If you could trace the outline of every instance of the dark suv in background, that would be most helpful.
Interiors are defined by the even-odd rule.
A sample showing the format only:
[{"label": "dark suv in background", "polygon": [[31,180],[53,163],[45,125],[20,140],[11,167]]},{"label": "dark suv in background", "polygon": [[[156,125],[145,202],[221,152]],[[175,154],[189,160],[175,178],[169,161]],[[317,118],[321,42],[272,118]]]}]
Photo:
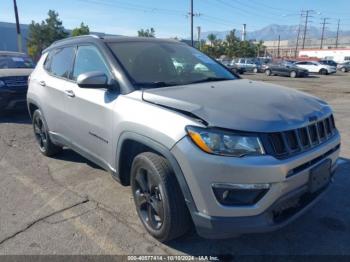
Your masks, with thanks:
[{"label": "dark suv in background", "polygon": [[26,109],[26,97],[28,85],[27,86],[28,77],[31,73],[34,67],[33,61],[25,54],[16,52],[0,51],[0,111],[8,110],[21,109]]}]

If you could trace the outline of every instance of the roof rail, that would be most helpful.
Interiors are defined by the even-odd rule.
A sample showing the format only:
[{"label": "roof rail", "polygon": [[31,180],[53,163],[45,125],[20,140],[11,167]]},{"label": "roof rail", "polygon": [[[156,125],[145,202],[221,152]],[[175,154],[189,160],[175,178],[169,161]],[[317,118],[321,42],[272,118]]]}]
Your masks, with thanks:
[{"label": "roof rail", "polygon": [[95,34],[89,34],[89,35],[73,36],[61,39],[56,41],[51,44],[54,45],[61,42],[72,39],[82,38],[91,37],[100,39],[104,39],[103,38],[102,36],[99,36]]}]

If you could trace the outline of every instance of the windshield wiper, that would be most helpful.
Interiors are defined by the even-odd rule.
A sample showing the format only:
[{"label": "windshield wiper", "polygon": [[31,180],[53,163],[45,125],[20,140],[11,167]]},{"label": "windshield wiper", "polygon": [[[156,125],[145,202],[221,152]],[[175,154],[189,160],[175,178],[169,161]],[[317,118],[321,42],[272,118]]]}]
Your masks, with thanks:
[{"label": "windshield wiper", "polygon": [[174,82],[157,81],[153,82],[145,82],[137,83],[138,86],[141,86],[147,88],[147,87],[152,88],[157,88],[173,86],[178,85],[178,83]]},{"label": "windshield wiper", "polygon": [[208,82],[220,81],[235,80],[233,79],[228,78],[212,77],[208,77],[206,78],[195,81],[194,81],[189,84],[201,83]]}]

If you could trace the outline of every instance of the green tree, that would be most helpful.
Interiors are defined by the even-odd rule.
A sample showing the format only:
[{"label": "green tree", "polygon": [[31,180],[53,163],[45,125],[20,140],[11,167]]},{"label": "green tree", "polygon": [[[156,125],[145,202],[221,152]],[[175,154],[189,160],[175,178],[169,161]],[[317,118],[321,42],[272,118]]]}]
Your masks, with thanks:
[{"label": "green tree", "polygon": [[151,29],[145,29],[147,30],[141,29],[138,31],[138,36],[141,37],[155,37],[155,32],[154,28],[149,28]]},{"label": "green tree", "polygon": [[37,23],[33,21],[29,26],[29,31],[28,35],[27,44],[29,55],[33,57],[36,61],[40,56],[41,52],[55,41],[62,39],[68,36],[67,32],[64,28],[60,19],[58,13],[50,9],[48,13],[48,18],[41,22],[42,23]]},{"label": "green tree", "polygon": [[215,34],[212,33],[208,35],[207,38],[209,41],[211,46],[213,47],[217,38]]},{"label": "green tree", "polygon": [[71,35],[73,36],[88,35],[90,32],[88,25],[86,25],[82,22],[80,25],[80,27],[77,27],[73,29]]}]

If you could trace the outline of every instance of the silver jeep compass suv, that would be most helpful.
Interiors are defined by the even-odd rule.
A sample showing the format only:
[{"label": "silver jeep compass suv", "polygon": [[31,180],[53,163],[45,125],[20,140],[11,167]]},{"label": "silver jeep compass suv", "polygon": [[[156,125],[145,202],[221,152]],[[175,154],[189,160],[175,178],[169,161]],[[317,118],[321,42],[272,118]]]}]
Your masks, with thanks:
[{"label": "silver jeep compass suv", "polygon": [[61,151],[65,145],[107,170],[123,185],[131,185],[137,212],[144,226],[150,234],[162,242],[181,236],[194,224],[199,235],[209,238],[224,238],[239,234],[275,230],[295,219],[317,201],[331,182],[336,168],[340,147],[340,137],[329,105],[316,97],[276,85],[240,79],[214,60],[188,45],[170,40],[147,38],[82,36],[58,41],[45,50],[30,79],[28,95],[28,107],[33,121],[34,133],[41,152],[48,157]]}]

